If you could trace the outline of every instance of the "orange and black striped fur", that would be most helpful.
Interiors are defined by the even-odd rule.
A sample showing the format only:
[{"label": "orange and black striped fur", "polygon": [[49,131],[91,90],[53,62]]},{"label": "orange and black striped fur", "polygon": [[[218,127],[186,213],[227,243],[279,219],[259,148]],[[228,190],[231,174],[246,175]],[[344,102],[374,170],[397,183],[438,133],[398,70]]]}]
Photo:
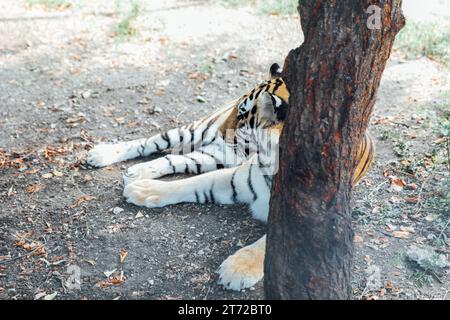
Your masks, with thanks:
[{"label": "orange and black striped fur", "polygon": [[[279,75],[279,67],[275,63],[271,68],[271,79],[262,83],[245,95],[211,115],[180,128],[172,129],[148,138],[113,144],[100,144],[88,152],[87,161],[92,166],[101,167],[141,156],[146,156],[168,150],[172,152],[154,160],[132,166],[124,172],[124,196],[130,203],[151,208],[184,202],[229,204],[238,203],[247,203],[256,219],[267,221],[272,178],[276,171],[278,141],[288,107],[289,93],[284,82]],[[262,278],[265,247],[265,236],[256,242],[239,250],[224,261],[218,270],[220,283],[231,289],[238,290],[252,286]],[[361,143],[358,155],[358,162],[353,180],[355,185],[364,175],[371,165],[374,152],[374,143],[367,134]],[[175,173],[191,173],[196,175],[185,179],[170,181],[161,181],[156,178]]]}]

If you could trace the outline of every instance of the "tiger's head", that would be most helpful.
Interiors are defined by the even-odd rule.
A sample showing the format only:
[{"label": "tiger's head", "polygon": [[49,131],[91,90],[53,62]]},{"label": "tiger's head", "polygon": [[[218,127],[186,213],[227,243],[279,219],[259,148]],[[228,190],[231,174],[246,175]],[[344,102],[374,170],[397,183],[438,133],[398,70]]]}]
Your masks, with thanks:
[{"label": "tiger's head", "polygon": [[289,95],[289,93],[284,82],[280,76],[281,74],[281,69],[279,65],[275,63],[270,67],[270,79],[264,82],[239,99],[236,106],[237,112],[238,127],[248,126],[251,128],[264,128],[273,126],[282,123],[285,119],[287,114]]}]

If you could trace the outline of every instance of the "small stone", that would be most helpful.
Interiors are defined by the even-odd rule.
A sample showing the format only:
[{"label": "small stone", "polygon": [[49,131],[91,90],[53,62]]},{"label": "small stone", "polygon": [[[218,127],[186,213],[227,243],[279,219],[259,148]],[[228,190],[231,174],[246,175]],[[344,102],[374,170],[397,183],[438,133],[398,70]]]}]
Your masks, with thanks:
[{"label": "small stone", "polygon": [[154,112],[157,113],[162,113],[163,110],[159,107],[154,107]]},{"label": "small stone", "polygon": [[196,98],[197,102],[202,103],[206,103],[206,99],[205,98],[201,96],[197,96]]},{"label": "small stone", "polygon": [[416,246],[411,246],[408,250],[406,254],[407,258],[412,261],[416,262],[419,266],[426,270],[441,269],[450,267],[450,263],[447,260],[445,254],[439,254],[434,252],[432,248],[420,248]]},{"label": "small stone", "polygon": [[119,207],[115,207],[113,210],[113,214],[119,214],[124,211],[124,209]]},{"label": "small stone", "polygon": [[88,90],[86,91],[81,94],[81,95],[83,99],[89,99],[87,98],[91,97],[92,92],[90,91],[92,90]]},{"label": "small stone", "polygon": [[135,219],[141,218],[144,217],[143,213],[141,211],[137,211],[139,212],[135,215]]}]

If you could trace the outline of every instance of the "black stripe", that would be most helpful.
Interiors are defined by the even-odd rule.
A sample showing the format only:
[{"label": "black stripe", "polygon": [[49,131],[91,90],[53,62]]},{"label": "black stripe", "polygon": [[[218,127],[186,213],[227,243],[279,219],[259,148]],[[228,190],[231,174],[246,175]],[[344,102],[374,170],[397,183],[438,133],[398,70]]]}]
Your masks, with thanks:
[{"label": "black stripe", "polygon": [[195,131],[191,128],[190,127],[189,131],[191,135],[191,139],[190,140],[192,144],[194,140],[194,133]]},{"label": "black stripe", "polygon": [[252,117],[249,122],[250,127],[253,128],[254,128],[255,123],[255,119],[256,118]]},{"label": "black stripe", "polygon": [[267,186],[269,190],[271,190],[272,184],[272,177],[267,175],[264,175],[264,179]]},{"label": "black stripe", "polygon": [[184,138],[184,135],[180,130],[179,128],[178,131],[177,130],[179,137],[180,143],[183,142]]},{"label": "black stripe", "polygon": [[173,164],[169,157],[170,156],[165,156],[164,158],[168,161],[170,166],[172,167],[173,173],[174,173],[176,172],[176,168]]},{"label": "black stripe", "polygon": [[190,172],[189,171],[189,167],[187,163],[185,165],[185,174],[189,174]]},{"label": "black stripe", "polygon": [[154,144],[158,152],[161,152],[162,151],[160,147],[157,142],[154,142]]},{"label": "black stripe", "polygon": [[371,143],[369,143],[369,151],[368,151],[366,160],[363,167],[362,168],[359,178],[363,178],[362,177],[367,170],[366,169],[371,160],[371,155],[373,152],[373,147]]},{"label": "black stripe", "polygon": [[203,130],[202,131],[201,137],[202,145],[204,140],[205,134],[209,128],[208,126]]},{"label": "black stripe", "polygon": [[195,191],[196,202],[199,203],[200,203],[199,195],[197,191]]},{"label": "black stripe", "polygon": [[209,190],[209,195],[212,203],[214,204],[216,203],[215,198],[213,194],[213,191],[214,183],[211,187],[210,192]]},{"label": "black stripe", "polygon": [[191,157],[187,156],[184,156],[187,158],[193,161],[196,166],[197,172],[197,174],[201,173],[201,164],[198,162],[199,161]]},{"label": "black stripe", "polygon": [[277,93],[276,92],[280,86],[281,86],[282,82],[280,79],[276,79],[276,81],[273,91],[273,93]]},{"label": "black stripe", "polygon": [[169,147],[171,146],[170,139],[167,132],[165,132],[161,134],[161,138],[167,143],[167,148],[171,148]]},{"label": "black stripe", "polygon": [[[208,142],[208,144],[210,144],[215,141],[216,137],[217,136],[214,136],[211,141]],[[220,131],[219,130],[219,132],[220,132]]]},{"label": "black stripe", "polygon": [[247,183],[251,192],[253,195],[253,200],[255,201],[257,199],[257,195],[253,187],[252,181],[251,178],[252,169],[252,165],[250,165],[249,174],[248,176]]},{"label": "black stripe", "polygon": [[276,100],[272,94],[269,94],[273,105],[273,107],[275,110],[277,106],[276,105]]},{"label": "black stripe", "polygon": [[203,195],[205,199],[205,203],[209,203],[210,202],[208,196],[206,192],[203,192]]},{"label": "black stripe", "polygon": [[225,167],[224,166],[222,162],[213,155],[206,152],[202,151],[202,154],[206,155],[212,158],[216,163],[216,165],[217,169],[221,169]]},{"label": "black stripe", "polygon": [[235,170],[232,175],[231,180],[230,182],[233,193],[232,191],[232,198],[233,202],[237,202],[237,195],[236,188],[234,183],[234,179],[236,174],[238,170]]},{"label": "black stripe", "polygon": [[140,145],[137,150],[138,153],[141,157],[144,156],[144,152],[145,148],[143,144],[140,144]]}]

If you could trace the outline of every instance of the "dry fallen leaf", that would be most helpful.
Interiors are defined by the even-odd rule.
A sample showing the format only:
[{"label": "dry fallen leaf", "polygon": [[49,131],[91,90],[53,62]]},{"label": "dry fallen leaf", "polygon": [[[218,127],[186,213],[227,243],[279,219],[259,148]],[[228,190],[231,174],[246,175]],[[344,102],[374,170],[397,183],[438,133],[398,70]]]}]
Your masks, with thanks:
[{"label": "dry fallen leaf", "polygon": [[121,263],[123,263],[126,258],[128,254],[128,251],[124,250],[126,249],[121,249],[119,254],[120,262]]},{"label": "dry fallen leaf", "polygon": [[108,271],[108,270],[103,272],[106,277],[108,278],[115,272],[116,272],[117,269],[115,269]]},{"label": "dry fallen leaf", "polygon": [[108,286],[116,285],[120,285],[125,282],[122,276],[116,277],[116,276],[109,279],[98,282],[96,285],[103,289],[110,287]]},{"label": "dry fallen leaf", "polygon": [[393,283],[391,281],[387,281],[386,285],[385,286],[386,289],[391,290],[394,288]]},{"label": "dry fallen leaf", "polygon": [[188,74],[188,78],[194,80],[199,80],[204,81],[208,79],[208,75],[204,73],[194,72]]},{"label": "dry fallen leaf", "polygon": [[393,225],[389,223],[387,223],[386,226],[386,231],[391,232],[397,230],[397,226]]},{"label": "dry fallen leaf", "polygon": [[372,210],[372,214],[378,214],[380,212],[381,208],[380,206],[375,206]]},{"label": "dry fallen leaf", "polygon": [[96,265],[96,261],[94,260],[86,260],[86,262],[93,266],[95,266]]},{"label": "dry fallen leaf", "polygon": [[402,231],[411,232],[409,233],[414,233],[415,231],[414,227],[401,226],[400,229]]},{"label": "dry fallen leaf", "polygon": [[414,204],[418,202],[419,201],[419,197],[417,196],[412,196],[410,197],[406,197],[404,198],[405,202]]},{"label": "dry fallen leaf", "polygon": [[55,293],[47,295],[42,299],[45,300],[52,300],[56,297],[57,293],[58,292],[53,292]]},{"label": "dry fallen leaf", "polygon": [[54,176],[58,177],[62,177],[63,175],[63,173],[56,170],[54,170],[53,173]]},{"label": "dry fallen leaf", "polygon": [[354,243],[362,243],[363,241],[363,237],[361,235],[357,234],[356,234],[354,236],[353,242],[354,240]]},{"label": "dry fallen leaf", "polygon": [[417,185],[414,183],[409,183],[411,184],[407,184],[405,187],[406,190],[415,190],[417,189]]},{"label": "dry fallen leaf", "polygon": [[68,240],[67,245],[68,256],[70,260],[74,260],[76,256],[75,255],[75,254],[72,242]]},{"label": "dry fallen leaf", "polygon": [[49,146],[47,146],[44,151],[44,156],[47,160],[52,161],[54,157],[58,156],[59,155],[65,155],[67,152],[68,151],[64,148],[60,148]]},{"label": "dry fallen leaf", "polygon": [[41,184],[33,184],[29,186],[24,190],[28,193],[34,193],[41,190],[45,188],[45,185]]},{"label": "dry fallen leaf", "polygon": [[117,117],[119,118],[115,118],[115,120],[117,123],[118,124],[124,124],[125,122],[125,117]]},{"label": "dry fallen leaf", "polygon": [[392,234],[394,237],[404,239],[409,239],[411,235],[410,236],[410,232],[406,231],[399,230],[395,231]]},{"label": "dry fallen leaf", "polygon": [[380,245],[385,244],[389,242],[389,239],[387,237],[383,236],[375,240],[375,243]]},{"label": "dry fallen leaf", "polygon": [[30,174],[34,174],[40,171],[38,170],[40,169],[34,168],[35,169],[28,170],[23,173],[28,175]]},{"label": "dry fallen leaf", "polygon": [[74,208],[85,202],[91,201],[96,199],[96,197],[88,195],[84,195],[80,197],[74,203],[68,207],[73,208]]},{"label": "dry fallen leaf", "polygon": [[391,176],[390,179],[391,188],[396,191],[402,191],[406,185],[405,181],[403,179],[393,176]]},{"label": "dry fallen leaf", "polygon": [[45,102],[40,100],[41,101],[37,101],[36,103],[36,107],[41,108],[45,106],[46,105]]}]

